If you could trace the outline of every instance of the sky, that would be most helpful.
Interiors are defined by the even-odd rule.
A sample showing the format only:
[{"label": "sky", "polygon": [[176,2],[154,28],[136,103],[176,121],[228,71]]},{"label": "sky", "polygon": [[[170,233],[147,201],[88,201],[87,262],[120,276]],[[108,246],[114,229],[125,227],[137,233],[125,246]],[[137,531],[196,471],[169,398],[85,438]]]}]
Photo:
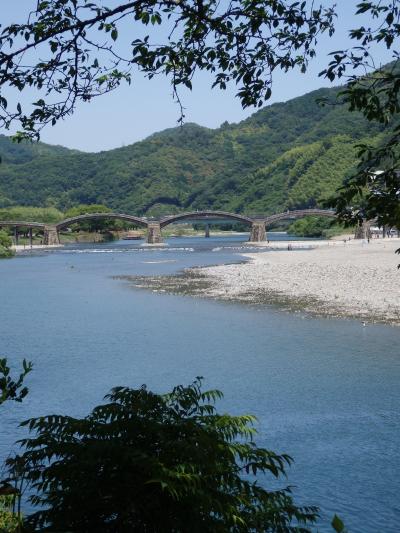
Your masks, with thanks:
[{"label": "sky", "polygon": [[[176,126],[180,113],[178,106],[173,100],[170,82],[165,77],[159,77],[149,80],[140,75],[135,75],[131,85],[123,85],[114,92],[95,99],[88,103],[79,104],[73,116],[57,124],[42,131],[41,141],[51,144],[57,144],[84,151],[96,152],[128,145],[141,140],[155,132]],[[355,16],[355,7],[361,0],[336,0],[336,7],[338,14],[335,34],[330,39],[327,35],[320,37],[317,48],[317,56],[310,64],[308,71],[304,75],[298,72],[280,73],[274,75],[271,98],[268,103],[285,101],[304,94],[323,86],[331,86],[328,81],[318,76],[319,72],[324,69],[329,61],[329,52],[345,48],[351,44],[348,34],[348,30],[369,21],[362,20],[360,16]],[[216,128],[226,121],[233,123],[241,121],[255,112],[254,108],[242,109],[240,102],[235,96],[235,85],[230,86],[226,91],[211,88],[211,78],[207,73],[200,73],[194,79],[192,91],[184,90],[181,94],[183,104],[185,108],[185,122],[194,122],[205,127]],[[30,0],[17,0],[19,1],[0,0],[0,23],[23,22],[34,1]],[[377,62],[385,63],[391,60],[391,55],[382,47],[377,51],[376,58]],[[315,4],[333,5],[334,1],[323,0]],[[116,4],[116,0],[109,0],[106,5]],[[10,132],[2,131],[5,135]]]}]

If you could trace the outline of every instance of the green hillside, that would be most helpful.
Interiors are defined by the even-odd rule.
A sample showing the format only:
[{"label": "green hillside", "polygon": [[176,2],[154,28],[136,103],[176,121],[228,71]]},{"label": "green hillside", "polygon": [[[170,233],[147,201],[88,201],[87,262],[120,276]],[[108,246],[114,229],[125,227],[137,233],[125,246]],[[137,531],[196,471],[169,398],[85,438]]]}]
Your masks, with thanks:
[{"label": "green hillside", "polygon": [[322,97],[334,97],[338,89],[321,89],[287,102],[269,105],[238,124],[225,124],[214,130],[191,124],[157,133],[142,141],[129,146],[100,153],[90,154],[44,144],[13,144],[6,136],[0,136],[0,208],[12,205],[53,206],[63,211],[76,204],[104,204],[115,210],[147,215],[169,213],[182,210],[208,208],[251,213],[270,213],[284,209],[317,206],[337,188],[356,162],[354,156],[354,145],[367,139],[378,140],[383,127],[368,122],[360,115],[348,112],[344,106],[320,106],[316,101]]}]

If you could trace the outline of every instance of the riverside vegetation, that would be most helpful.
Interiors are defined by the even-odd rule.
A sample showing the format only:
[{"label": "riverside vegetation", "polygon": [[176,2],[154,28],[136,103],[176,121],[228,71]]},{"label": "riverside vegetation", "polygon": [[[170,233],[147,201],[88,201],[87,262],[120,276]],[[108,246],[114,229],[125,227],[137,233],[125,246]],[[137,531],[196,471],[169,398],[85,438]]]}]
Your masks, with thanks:
[{"label": "riverside vegetation", "polygon": [[0,258],[7,258],[12,257],[14,253],[11,247],[12,245],[12,240],[8,234],[4,231],[0,229]]}]

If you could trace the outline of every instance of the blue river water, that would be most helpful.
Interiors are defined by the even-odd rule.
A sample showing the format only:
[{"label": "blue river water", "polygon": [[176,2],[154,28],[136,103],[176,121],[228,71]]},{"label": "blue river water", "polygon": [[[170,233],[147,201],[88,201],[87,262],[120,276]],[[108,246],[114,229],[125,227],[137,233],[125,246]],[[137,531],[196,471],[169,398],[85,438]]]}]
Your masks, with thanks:
[{"label": "blue river water", "polygon": [[[156,293],[136,288],[113,276],[172,274],[188,266],[240,261],[243,237],[227,237],[169,239],[169,246],[161,250],[144,248],[134,242],[71,246],[49,252],[35,252],[0,262],[0,355],[7,356],[16,369],[24,357],[34,362],[34,370],[27,381],[31,392],[22,404],[10,404],[0,410],[0,460],[18,449],[13,442],[23,434],[17,423],[29,417],[53,413],[84,415],[115,385],[139,386],[144,382],[153,390],[164,392],[176,384],[187,384],[197,376],[204,376],[206,387],[221,389],[226,394],[219,408],[236,414],[251,413],[258,416],[258,444],[291,455],[296,461],[279,486],[293,485],[296,502],[320,506],[322,517],[317,531],[331,532],[329,523],[334,513],[339,514],[351,532],[370,533],[400,531],[399,475],[400,471],[400,332],[398,328],[381,325],[362,325],[359,321],[308,317],[300,313],[289,313],[270,306],[256,306]],[[277,486],[268,478],[259,480],[267,486]]]}]

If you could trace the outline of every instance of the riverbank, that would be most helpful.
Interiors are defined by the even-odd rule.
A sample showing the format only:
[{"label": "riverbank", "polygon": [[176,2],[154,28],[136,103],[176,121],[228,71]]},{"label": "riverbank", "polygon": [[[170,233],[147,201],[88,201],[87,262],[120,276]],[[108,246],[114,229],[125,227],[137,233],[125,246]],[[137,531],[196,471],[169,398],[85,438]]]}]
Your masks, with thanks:
[{"label": "riverbank", "polygon": [[373,240],[369,243],[358,241],[351,241],[344,244],[337,241],[325,247],[321,246],[307,252],[291,251],[273,253],[245,254],[250,261],[245,264],[220,266],[202,269],[202,274],[213,282],[207,295],[220,298],[254,302],[282,301],[288,306],[292,305],[315,314],[356,317],[363,320],[395,323],[400,324],[400,273],[397,267],[400,257],[394,253],[400,246],[399,240]]},{"label": "riverbank", "polygon": [[400,246],[399,238],[367,241],[333,241],[313,243],[314,249],[308,250],[295,249],[310,246],[310,242],[279,243],[279,251],[277,243],[270,243],[274,248],[264,252],[242,254],[249,260],[245,263],[188,269],[180,276],[150,278],[143,277],[132,280],[136,286],[148,287],[156,291],[176,293],[256,304],[277,304],[293,311],[301,310],[316,315],[353,317],[366,322],[380,322],[400,325],[400,273],[397,268],[400,258],[395,252]]}]

